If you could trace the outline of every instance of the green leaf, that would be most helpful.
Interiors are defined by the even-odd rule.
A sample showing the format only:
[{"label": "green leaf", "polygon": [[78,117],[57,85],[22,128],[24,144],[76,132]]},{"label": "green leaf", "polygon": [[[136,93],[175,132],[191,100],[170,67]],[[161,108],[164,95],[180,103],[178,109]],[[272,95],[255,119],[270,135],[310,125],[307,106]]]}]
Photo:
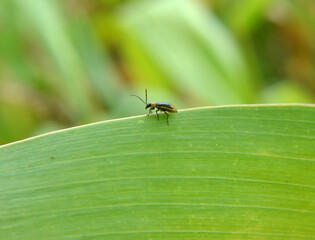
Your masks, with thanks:
[{"label": "green leaf", "polygon": [[102,122],[55,132],[0,147],[0,239],[273,239],[315,239],[315,105],[253,105],[249,106],[211,107],[179,111],[169,117],[170,125],[166,125],[166,116],[161,114],[159,122],[154,115],[149,117],[142,116]]},{"label": "green leaf", "polygon": [[[176,88],[188,92],[198,92],[197,98],[215,105],[235,103],[253,103],[255,88],[250,75],[250,71],[239,46],[229,31],[213,13],[205,10],[204,6],[195,1],[169,0],[162,1],[141,1],[131,5],[120,12],[121,37],[126,53],[132,64],[136,64],[138,69],[146,69],[146,81],[151,81],[152,76],[156,76],[155,82],[156,88],[164,84],[176,86]],[[143,77],[141,72],[139,77]]]},{"label": "green leaf", "polygon": [[[87,80],[87,74],[86,69],[74,45],[70,34],[67,30],[68,24],[57,2],[53,1],[38,1],[28,0],[22,1],[14,0],[14,6],[19,10],[19,22],[23,30],[28,29],[28,32],[32,32],[36,37],[36,44],[40,44],[44,46],[49,57],[52,57],[54,70],[50,70],[59,77],[55,78],[57,82],[56,86],[69,107],[68,110],[69,111],[78,118],[84,121],[87,121],[91,115],[92,105],[92,101],[87,97],[89,93],[89,83]],[[33,13],[37,11],[37,15]]]}]

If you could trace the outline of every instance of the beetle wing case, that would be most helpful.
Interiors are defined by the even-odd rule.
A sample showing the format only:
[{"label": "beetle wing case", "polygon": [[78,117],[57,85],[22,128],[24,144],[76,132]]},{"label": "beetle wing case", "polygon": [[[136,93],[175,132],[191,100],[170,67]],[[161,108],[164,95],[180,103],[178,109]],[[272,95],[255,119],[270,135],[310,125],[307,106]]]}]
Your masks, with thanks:
[{"label": "beetle wing case", "polygon": [[156,106],[157,108],[163,111],[165,111],[173,113],[177,113],[177,111],[174,105],[168,103],[158,102],[157,101]]}]

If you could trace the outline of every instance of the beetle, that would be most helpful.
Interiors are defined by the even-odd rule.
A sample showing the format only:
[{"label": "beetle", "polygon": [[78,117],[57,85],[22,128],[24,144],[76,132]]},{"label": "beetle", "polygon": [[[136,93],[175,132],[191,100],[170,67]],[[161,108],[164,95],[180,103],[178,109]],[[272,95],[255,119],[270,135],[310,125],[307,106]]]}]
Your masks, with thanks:
[{"label": "beetle", "polygon": [[147,89],[145,89],[145,99],[146,101],[142,101],[144,100],[138,96],[134,94],[133,94],[129,96],[134,96],[138,98],[146,105],[145,109],[151,108],[149,109],[149,113],[147,115],[148,117],[151,113],[152,115],[152,109],[153,111],[156,107],[156,113],[158,121],[159,119],[158,111],[164,112],[167,116],[167,123],[169,126],[169,122],[168,120],[169,114],[167,113],[176,113],[178,112],[174,105],[173,105],[169,103],[159,102],[147,103],[147,94]]}]

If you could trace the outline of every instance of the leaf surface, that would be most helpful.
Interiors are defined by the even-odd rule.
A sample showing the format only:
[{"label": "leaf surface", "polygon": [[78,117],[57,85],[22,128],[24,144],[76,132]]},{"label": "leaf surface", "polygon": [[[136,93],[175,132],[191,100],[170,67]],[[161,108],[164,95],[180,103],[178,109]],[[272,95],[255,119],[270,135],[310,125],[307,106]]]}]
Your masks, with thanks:
[{"label": "leaf surface", "polygon": [[185,110],[169,116],[170,125],[166,125],[166,117],[161,114],[159,122],[154,115],[149,117],[142,116],[102,122],[55,132],[0,147],[0,239],[306,239],[315,239],[315,105],[252,105],[244,106],[211,107]]}]

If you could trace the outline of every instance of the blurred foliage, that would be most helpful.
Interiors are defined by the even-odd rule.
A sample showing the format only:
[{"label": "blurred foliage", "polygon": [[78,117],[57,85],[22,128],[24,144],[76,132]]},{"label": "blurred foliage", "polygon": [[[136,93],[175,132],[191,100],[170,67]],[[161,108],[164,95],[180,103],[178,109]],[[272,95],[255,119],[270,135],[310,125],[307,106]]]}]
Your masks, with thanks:
[{"label": "blurred foliage", "polygon": [[144,96],[144,89],[148,88],[149,101],[169,101],[179,108],[213,105],[263,103],[315,102],[315,2],[311,0],[246,0],[242,1],[226,0],[199,1],[185,0],[138,1],[126,0],[65,0],[1,0],[0,8],[0,145],[52,130],[96,121],[145,113],[143,104],[135,98],[129,98],[130,92]]}]

